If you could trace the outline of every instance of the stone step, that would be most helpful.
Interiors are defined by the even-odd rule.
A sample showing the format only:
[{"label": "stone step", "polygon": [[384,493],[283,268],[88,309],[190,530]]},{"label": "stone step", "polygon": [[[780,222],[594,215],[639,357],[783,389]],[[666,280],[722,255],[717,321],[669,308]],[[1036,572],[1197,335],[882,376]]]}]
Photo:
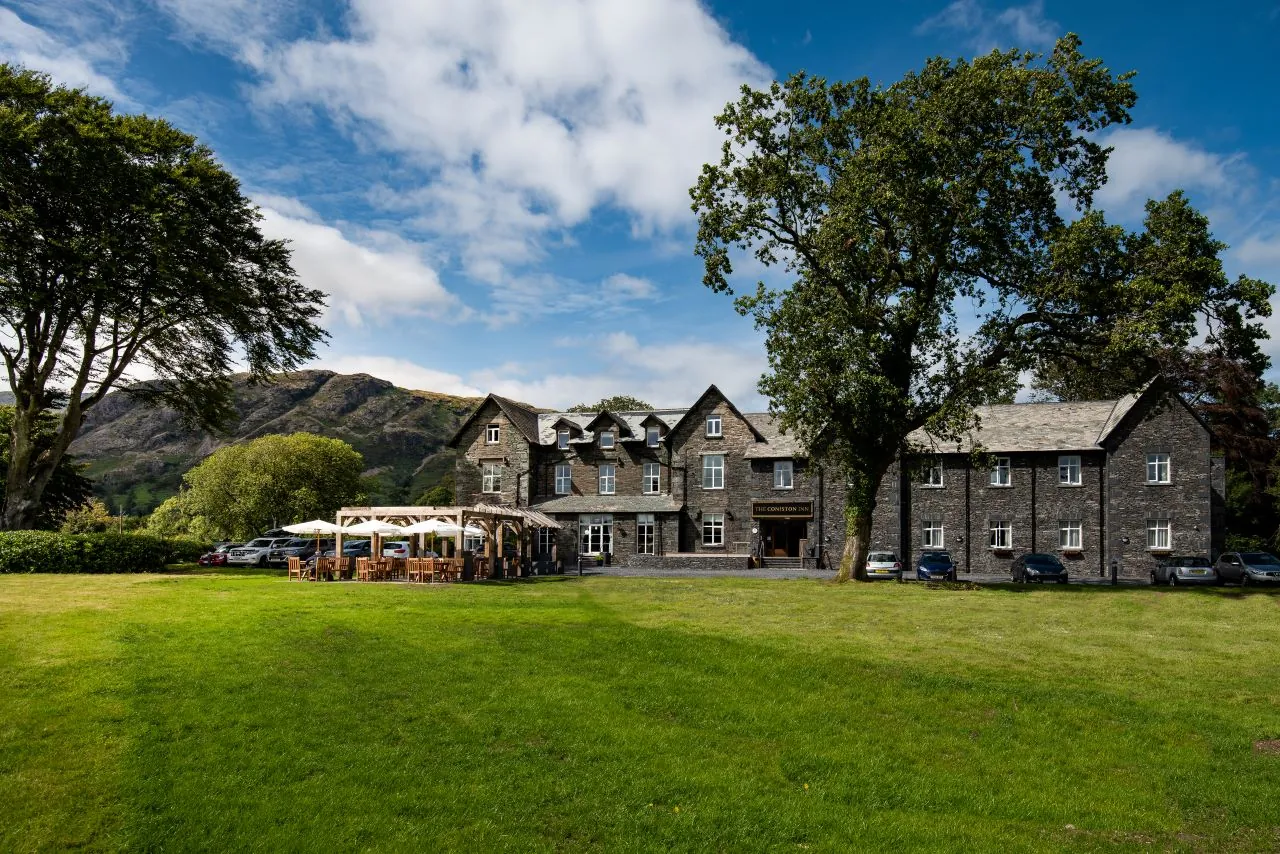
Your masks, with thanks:
[{"label": "stone step", "polygon": [[803,569],[803,559],[798,557],[766,557],[762,559],[762,567],[772,569],[790,569],[799,570]]}]

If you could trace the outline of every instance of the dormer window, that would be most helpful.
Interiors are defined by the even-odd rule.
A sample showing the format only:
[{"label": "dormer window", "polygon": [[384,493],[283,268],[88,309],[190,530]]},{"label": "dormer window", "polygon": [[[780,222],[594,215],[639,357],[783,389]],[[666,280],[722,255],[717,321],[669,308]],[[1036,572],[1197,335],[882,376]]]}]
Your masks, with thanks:
[{"label": "dormer window", "polygon": [[712,414],[707,417],[706,422],[706,437],[722,437],[722,420],[720,414]]},{"label": "dormer window", "polygon": [[647,427],[646,436],[646,442],[648,447],[655,448],[659,446],[660,438],[660,431],[658,427],[654,426]]},{"label": "dormer window", "polygon": [[569,447],[570,432],[567,430],[560,430],[557,434],[557,447],[563,450]]},{"label": "dormer window", "polygon": [[615,445],[615,435],[613,431],[604,431],[599,434],[599,444],[601,448],[613,448]]},{"label": "dormer window", "polygon": [[499,444],[500,427],[498,424],[488,424],[486,431],[486,444]]}]

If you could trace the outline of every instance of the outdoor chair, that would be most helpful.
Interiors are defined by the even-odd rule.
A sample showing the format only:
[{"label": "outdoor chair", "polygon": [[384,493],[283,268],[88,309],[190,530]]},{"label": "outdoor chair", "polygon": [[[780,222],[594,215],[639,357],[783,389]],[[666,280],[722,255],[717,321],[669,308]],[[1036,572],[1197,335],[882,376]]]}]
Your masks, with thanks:
[{"label": "outdoor chair", "polygon": [[364,582],[373,580],[374,566],[371,559],[366,557],[358,557],[356,560],[358,580]]},{"label": "outdoor chair", "polygon": [[389,558],[387,568],[388,578],[395,580],[407,580],[407,558]]},{"label": "outdoor chair", "polygon": [[315,572],[316,579],[334,579],[336,574],[335,570],[336,558],[318,557],[316,561]]},{"label": "outdoor chair", "polygon": [[287,566],[288,570],[287,579],[297,578],[299,580],[303,580],[308,577],[306,570],[300,558],[293,556],[287,557]]}]

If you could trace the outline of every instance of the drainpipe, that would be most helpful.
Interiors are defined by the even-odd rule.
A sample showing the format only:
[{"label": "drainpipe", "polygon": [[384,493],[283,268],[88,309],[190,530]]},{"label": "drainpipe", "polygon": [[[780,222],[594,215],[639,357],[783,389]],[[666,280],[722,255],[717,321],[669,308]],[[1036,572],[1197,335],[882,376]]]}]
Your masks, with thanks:
[{"label": "drainpipe", "polygon": [[1037,504],[1036,500],[1037,470],[1036,459],[1032,455],[1030,468],[1031,472],[1031,552],[1037,552]]},{"label": "drainpipe", "polygon": [[816,567],[822,566],[825,558],[825,504],[824,471],[822,464],[817,464],[817,480],[818,484],[817,497],[818,510],[817,515],[818,522],[817,539],[818,548],[815,554]]}]

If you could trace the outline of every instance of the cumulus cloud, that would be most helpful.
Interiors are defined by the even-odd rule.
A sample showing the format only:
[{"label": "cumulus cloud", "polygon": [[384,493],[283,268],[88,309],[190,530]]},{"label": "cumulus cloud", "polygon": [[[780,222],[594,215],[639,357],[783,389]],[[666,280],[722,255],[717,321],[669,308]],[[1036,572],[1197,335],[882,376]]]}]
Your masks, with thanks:
[{"label": "cumulus cloud", "polygon": [[1236,184],[1233,172],[1239,165],[1238,158],[1210,152],[1192,143],[1178,140],[1168,133],[1155,128],[1119,127],[1103,133],[1098,141],[1114,148],[1108,162],[1108,183],[1096,194],[1095,205],[1124,216],[1138,214],[1147,198],[1161,198],[1176,189],[1205,191],[1208,195],[1221,194],[1232,189]]},{"label": "cumulus cloud", "polygon": [[436,392],[466,397],[482,396],[485,392],[470,384],[455,374],[426,367],[409,360],[395,357],[371,355],[346,355],[328,357],[316,363],[316,367],[348,374],[363,373],[389,381],[403,388]]},{"label": "cumulus cloud", "polygon": [[716,156],[722,136],[711,121],[744,82],[762,84],[769,71],[726,33],[697,0],[598,0],[570,3],[517,0],[353,0],[347,11],[343,35],[263,36],[263,18],[245,24],[209,19],[208,4],[166,0],[165,9],[192,32],[208,32],[215,43],[242,27],[245,33],[231,52],[260,76],[257,102],[271,108],[289,106],[321,112],[360,143],[393,153],[420,176],[419,187],[379,187],[370,198],[408,213],[407,225],[450,241],[469,275],[505,289],[509,267],[538,260],[545,240],[580,224],[604,205],[622,210],[640,231],[669,229],[689,221],[687,192],[703,162]]},{"label": "cumulus cloud", "polygon": [[722,344],[691,340],[642,345],[632,333],[614,332],[589,341],[563,342],[606,355],[608,360],[590,360],[593,371],[510,374],[499,370],[479,370],[468,376],[469,382],[486,390],[546,407],[565,407],[617,394],[631,394],[659,406],[679,407],[690,404],[713,382],[743,410],[761,410],[767,405],[756,389],[756,382],[767,366],[762,347],[754,340]]},{"label": "cumulus cloud", "polygon": [[83,87],[94,93],[127,105],[133,104],[121,91],[109,75],[99,69],[120,67],[128,55],[122,42],[106,37],[84,40],[71,46],[47,31],[26,21],[10,9],[0,8],[0,59],[50,74],[55,82],[75,87]]},{"label": "cumulus cloud", "polygon": [[441,284],[438,274],[427,261],[421,248],[391,232],[355,227],[348,233],[321,221],[310,208],[295,199],[261,195],[257,199],[263,214],[262,228],[265,235],[290,240],[295,270],[306,284],[329,294],[329,312],[352,325],[361,325],[382,316],[421,314],[438,316],[449,310],[456,317],[468,317],[468,310]]},{"label": "cumulus cloud", "polygon": [[985,53],[995,49],[1042,49],[1052,46],[1062,29],[1057,23],[1046,18],[1042,0],[1034,0],[1023,5],[1011,6],[998,11],[980,0],[955,0],[942,10],[919,24],[916,29],[917,34],[940,33],[958,36],[977,53]]}]

